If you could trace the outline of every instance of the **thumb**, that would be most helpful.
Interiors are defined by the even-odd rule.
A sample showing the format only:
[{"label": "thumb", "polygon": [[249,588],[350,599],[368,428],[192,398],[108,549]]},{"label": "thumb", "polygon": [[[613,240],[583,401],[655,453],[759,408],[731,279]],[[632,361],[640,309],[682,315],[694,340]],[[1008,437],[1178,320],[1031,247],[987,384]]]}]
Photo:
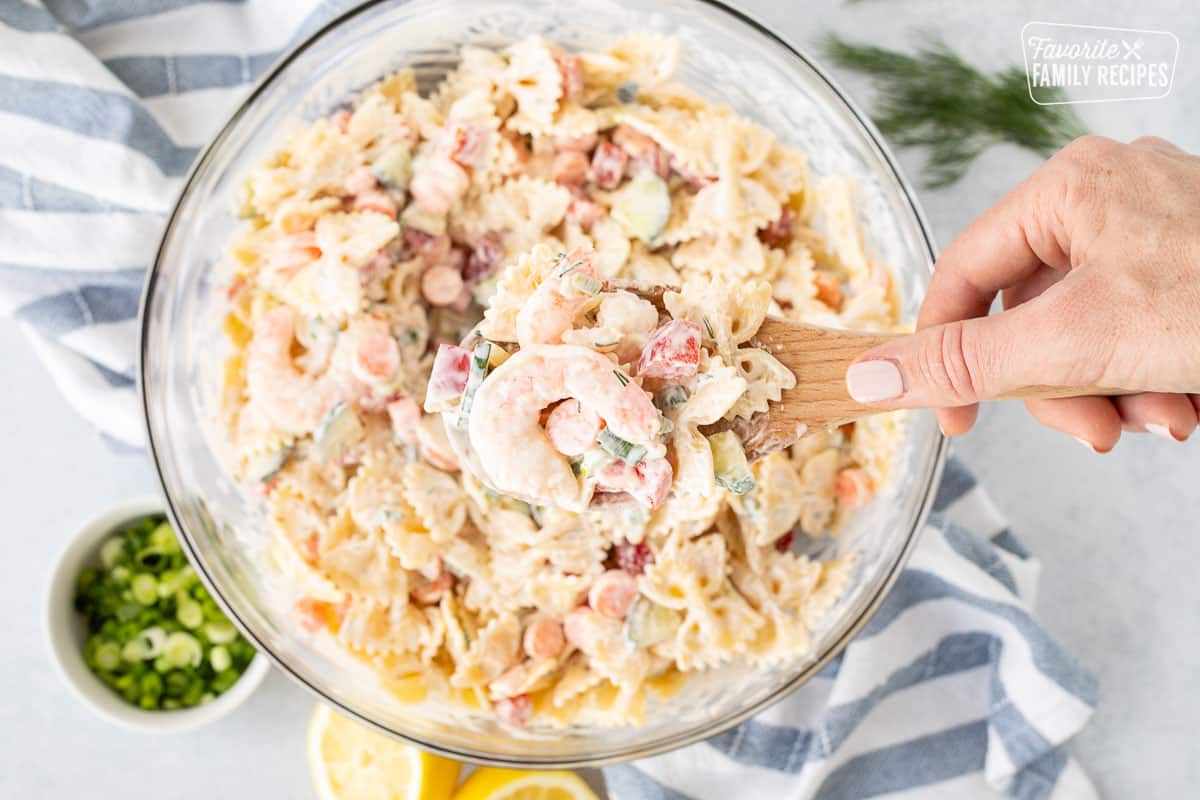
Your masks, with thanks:
[{"label": "thumb", "polygon": [[860,356],[846,371],[846,386],[852,398],[861,403],[892,408],[941,408],[963,406],[991,399],[1026,386],[1067,383],[1052,373],[1071,370],[1063,361],[1075,358],[1078,352],[1070,339],[1062,336],[1045,336],[1038,332],[1044,330],[1037,299],[999,314],[932,326],[881,345]]}]

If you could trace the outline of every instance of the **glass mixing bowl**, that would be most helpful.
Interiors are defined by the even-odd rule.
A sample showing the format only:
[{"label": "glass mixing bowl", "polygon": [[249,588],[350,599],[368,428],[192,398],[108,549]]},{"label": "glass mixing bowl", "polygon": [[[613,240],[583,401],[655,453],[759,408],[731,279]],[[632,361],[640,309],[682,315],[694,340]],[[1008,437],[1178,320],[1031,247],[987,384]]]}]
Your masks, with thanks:
[{"label": "glass mixing bowl", "polygon": [[878,606],[912,548],[930,506],[944,454],[944,443],[930,414],[912,414],[899,449],[892,487],[859,513],[840,536],[823,544],[827,555],[854,549],[860,554],[852,584],[815,634],[811,659],[768,671],[737,665],[696,675],[670,700],[649,704],[643,727],[582,727],[517,737],[487,719],[465,719],[441,706],[401,704],[355,659],[301,636],[272,589],[272,571],[259,545],[266,534],[262,502],[241,489],[222,465],[224,440],[215,422],[223,341],[212,267],[237,222],[229,212],[241,174],[271,151],[288,124],[328,113],[355,92],[395,67],[414,66],[423,89],[432,85],[452,66],[461,45],[502,46],[529,34],[540,34],[571,48],[601,49],[621,34],[653,30],[678,36],[683,42],[679,77],[708,98],[731,106],[806,152],[816,175],[844,174],[856,179],[859,215],[870,252],[897,272],[904,319],[913,319],[931,270],[934,247],[911,191],[870,123],[805,55],[741,13],[707,0],[587,0],[565,3],[548,0],[375,0],[334,19],[267,73],[197,162],[168,224],[147,284],[143,312],[141,387],[151,451],[174,521],[205,584],[244,633],[283,670],[329,704],[379,729],[433,751],[476,762],[547,767],[595,765],[652,755],[714,735],[772,704],[805,682],[844,647]]}]

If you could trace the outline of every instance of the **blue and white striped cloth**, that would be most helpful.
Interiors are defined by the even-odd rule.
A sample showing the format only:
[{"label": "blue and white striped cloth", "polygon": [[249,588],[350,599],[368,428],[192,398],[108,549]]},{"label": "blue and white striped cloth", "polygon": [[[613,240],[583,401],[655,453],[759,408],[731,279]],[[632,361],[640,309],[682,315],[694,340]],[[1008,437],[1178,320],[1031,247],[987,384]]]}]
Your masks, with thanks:
[{"label": "blue and white striped cloth", "polygon": [[[92,423],[118,441],[137,445],[143,434],[133,388],[138,331],[136,318],[141,279],[154,254],[160,230],[191,160],[247,91],[249,82],[286,47],[347,3],[312,0],[197,1],[193,0],[0,0],[0,312],[16,316],[68,400]],[[922,543],[884,605],[845,652],[813,681],[751,722],[688,749],[605,771],[615,798],[785,798],[942,797],[1090,798],[1096,793],[1065,747],[1093,712],[1097,692],[1093,679],[1050,639],[1031,616],[1038,569],[961,465],[951,461]]]}]

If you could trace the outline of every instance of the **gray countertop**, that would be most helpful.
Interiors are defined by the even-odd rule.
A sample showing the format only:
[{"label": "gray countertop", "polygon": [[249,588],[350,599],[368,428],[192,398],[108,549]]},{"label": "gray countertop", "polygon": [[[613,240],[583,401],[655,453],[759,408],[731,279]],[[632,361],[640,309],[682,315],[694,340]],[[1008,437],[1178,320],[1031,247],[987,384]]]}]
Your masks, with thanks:
[{"label": "gray countertop", "polygon": [[[1106,797],[1179,797],[1194,794],[1200,774],[1190,735],[1200,723],[1200,694],[1190,684],[1200,672],[1200,585],[1193,573],[1200,561],[1199,444],[1176,445],[1149,437],[1127,437],[1111,455],[1096,456],[1067,437],[1037,427],[1017,404],[986,407],[976,430],[957,444],[958,452],[979,474],[1017,533],[1044,563],[1038,611],[1046,626],[1101,677],[1102,702],[1091,724],[1075,742],[1076,754]],[[304,757],[304,729],[313,701],[276,673],[245,706],[212,727],[175,737],[150,737],[115,730],[68,696],[49,667],[40,618],[45,580],[70,531],[107,503],[157,490],[149,465],[141,453],[115,452],[68,408],[13,323],[0,320],[0,358],[7,384],[0,396],[0,495],[9,510],[5,557],[0,560],[0,605],[8,620],[0,669],[0,731],[7,768],[0,771],[0,797],[309,797],[310,791]],[[1048,2],[964,3],[948,0],[797,3],[761,0],[741,4],[752,14],[804,45],[825,28],[883,45],[902,46],[911,30],[934,28],[970,59],[986,67],[1021,61],[1018,34],[1025,21],[1038,20],[1171,30],[1182,42],[1174,94],[1157,102],[1090,105],[1082,112],[1089,129],[1123,140],[1151,132],[1200,151],[1194,48],[1200,46],[1200,22],[1191,1]],[[955,188],[920,195],[942,242],[1039,163],[1035,157],[1002,145],[988,152]],[[920,155],[906,152],[901,159],[911,175],[920,170]],[[845,76],[844,83],[865,104],[863,83]]]}]

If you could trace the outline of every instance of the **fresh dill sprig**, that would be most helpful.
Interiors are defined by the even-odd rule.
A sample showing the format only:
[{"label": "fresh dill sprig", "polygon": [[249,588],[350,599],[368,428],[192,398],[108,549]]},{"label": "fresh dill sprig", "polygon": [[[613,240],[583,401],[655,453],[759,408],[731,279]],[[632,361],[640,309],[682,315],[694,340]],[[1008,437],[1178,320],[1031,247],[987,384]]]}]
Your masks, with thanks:
[{"label": "fresh dill sprig", "polygon": [[[882,133],[898,146],[929,148],[924,184],[929,188],[945,187],[959,180],[976,157],[993,144],[1006,141],[1046,157],[1086,131],[1071,107],[1063,105],[1038,105],[1031,100],[1024,68],[1014,66],[990,75],[969,64],[940,40],[927,35],[914,55],[847,41],[830,34],[821,45],[827,57],[836,65],[868,76],[877,92],[876,109],[872,117]],[[1057,89],[1046,93],[1047,100],[1065,99]]]}]

